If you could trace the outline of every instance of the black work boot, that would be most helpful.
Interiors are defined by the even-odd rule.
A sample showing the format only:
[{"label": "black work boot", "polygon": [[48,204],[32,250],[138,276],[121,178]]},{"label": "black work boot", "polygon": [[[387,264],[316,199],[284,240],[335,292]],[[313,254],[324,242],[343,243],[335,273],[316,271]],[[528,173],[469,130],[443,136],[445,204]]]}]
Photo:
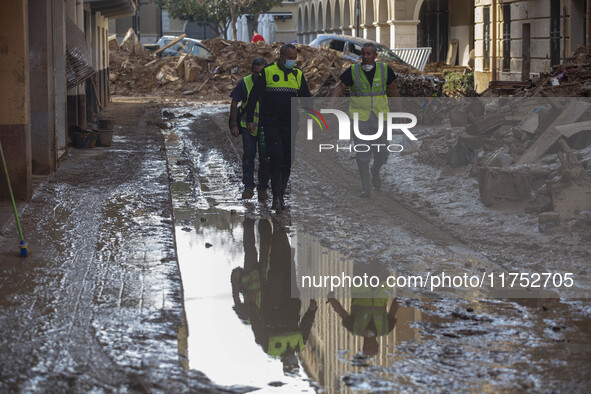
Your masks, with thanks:
[{"label": "black work boot", "polygon": [[254,195],[254,190],[251,188],[245,188],[243,192],[242,193],[241,198],[244,199],[251,199]]},{"label": "black work boot", "polygon": [[268,200],[268,195],[267,188],[259,188],[257,189],[258,201],[264,203]]},{"label": "black work boot", "polygon": [[271,207],[271,209],[278,211],[283,210],[285,207],[285,205],[283,197],[282,196],[280,197],[274,197],[273,200]]},{"label": "black work boot", "polygon": [[363,198],[368,198],[371,194],[370,190],[369,175],[369,163],[367,162],[362,162],[358,160],[357,163],[360,175],[362,187],[362,192],[360,196]]},{"label": "black work boot", "polygon": [[381,166],[377,166],[374,162],[371,169],[372,180],[372,184],[375,189],[379,191],[381,186],[380,171]]}]

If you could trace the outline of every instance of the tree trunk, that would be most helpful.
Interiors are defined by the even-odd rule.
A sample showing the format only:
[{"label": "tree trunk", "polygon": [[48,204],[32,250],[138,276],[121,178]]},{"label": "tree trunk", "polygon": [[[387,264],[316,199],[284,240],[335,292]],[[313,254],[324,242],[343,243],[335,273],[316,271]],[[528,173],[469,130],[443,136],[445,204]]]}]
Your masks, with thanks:
[{"label": "tree trunk", "polygon": [[230,20],[233,36],[233,40],[237,40],[237,29],[236,25],[237,19],[236,8],[232,6],[230,6],[230,16],[231,16]]}]

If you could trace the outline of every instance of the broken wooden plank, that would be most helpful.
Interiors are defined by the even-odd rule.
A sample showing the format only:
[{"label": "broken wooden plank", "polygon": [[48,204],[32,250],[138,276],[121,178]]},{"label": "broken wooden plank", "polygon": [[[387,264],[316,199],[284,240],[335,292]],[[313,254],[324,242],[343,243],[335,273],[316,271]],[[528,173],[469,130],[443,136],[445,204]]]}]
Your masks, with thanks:
[{"label": "broken wooden plank", "polygon": [[156,63],[158,60],[159,59],[155,59],[145,64],[144,67],[149,67]]},{"label": "broken wooden plank", "polygon": [[556,129],[564,136],[568,138],[582,131],[587,130],[591,130],[591,121],[586,121],[584,122],[575,123],[564,125],[556,126]]},{"label": "broken wooden plank", "polygon": [[154,55],[158,55],[162,52],[168,48],[172,46],[186,37],[186,33],[183,33],[175,39],[170,42],[157,50],[154,53]]},{"label": "broken wooden plank", "polygon": [[547,152],[547,150],[563,135],[557,130],[556,126],[560,126],[572,123],[574,121],[578,120],[585,112],[589,110],[590,104],[579,101],[577,101],[568,105],[564,111],[558,116],[552,124],[517,161],[517,164],[525,164],[533,162]]}]

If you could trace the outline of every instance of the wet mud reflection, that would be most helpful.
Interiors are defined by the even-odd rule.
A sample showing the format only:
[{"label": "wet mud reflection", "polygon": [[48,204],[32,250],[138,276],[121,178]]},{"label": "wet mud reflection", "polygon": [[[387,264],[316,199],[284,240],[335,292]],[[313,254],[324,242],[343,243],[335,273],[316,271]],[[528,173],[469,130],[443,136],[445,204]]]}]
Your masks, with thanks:
[{"label": "wet mud reflection", "polygon": [[[574,348],[564,349],[564,344],[571,340],[579,341],[582,346],[576,346],[578,361],[589,355],[589,331],[583,328],[569,329],[558,313],[552,318],[539,311],[566,308],[543,301],[541,305],[527,306],[508,300],[417,299],[400,292],[390,292],[361,287],[350,293],[313,292],[299,287],[303,273],[359,275],[368,274],[382,279],[393,274],[386,265],[361,263],[322,245],[314,236],[302,232],[287,213],[272,214],[267,204],[239,200],[240,180],[236,178],[236,165],[223,149],[198,140],[209,136],[193,133],[186,118],[165,131],[174,212],[176,245],[183,283],[187,328],[180,331],[180,355],[185,367],[202,371],[216,384],[231,386],[247,386],[271,392],[431,391],[496,391],[542,389],[549,382],[555,387],[576,387],[576,371],[565,373],[552,365],[566,362]],[[413,245],[419,252],[430,245]],[[579,362],[586,372],[589,368],[589,363]],[[213,133],[221,132],[212,121]],[[561,355],[553,360],[553,352]]]}]

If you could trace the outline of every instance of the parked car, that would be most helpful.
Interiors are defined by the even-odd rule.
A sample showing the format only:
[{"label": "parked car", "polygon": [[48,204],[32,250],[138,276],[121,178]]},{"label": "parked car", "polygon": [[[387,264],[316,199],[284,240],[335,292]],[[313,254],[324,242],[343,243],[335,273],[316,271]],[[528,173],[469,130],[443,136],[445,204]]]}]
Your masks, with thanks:
[{"label": "parked car", "polygon": [[375,45],[378,54],[378,58],[384,61],[393,61],[406,66],[413,68],[394,53],[386,46],[373,41],[361,38],[343,35],[335,35],[323,34],[317,36],[309,45],[313,47],[327,47],[338,51],[344,53],[344,58],[356,62],[361,61],[361,49],[364,43],[371,43]]},{"label": "parked car", "polygon": [[[162,52],[162,56],[179,56],[185,54],[202,58],[206,58],[212,55],[206,47],[202,45],[200,39],[184,38],[182,40],[176,43]],[[166,45],[177,38],[176,36],[163,36],[154,44],[144,45],[144,47],[153,51]]]}]

